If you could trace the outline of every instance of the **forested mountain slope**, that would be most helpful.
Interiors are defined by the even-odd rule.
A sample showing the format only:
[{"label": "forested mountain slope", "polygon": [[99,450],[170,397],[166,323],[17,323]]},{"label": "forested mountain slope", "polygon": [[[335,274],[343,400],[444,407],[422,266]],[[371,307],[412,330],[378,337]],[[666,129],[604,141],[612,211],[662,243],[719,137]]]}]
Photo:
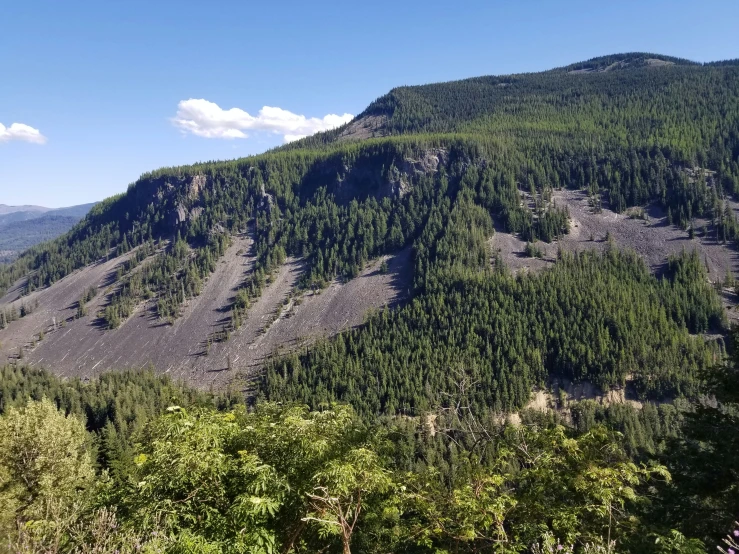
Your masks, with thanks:
[{"label": "forested mountain slope", "polygon": [[0,217],[5,217],[11,214],[16,213],[35,213],[39,214],[50,210],[51,209],[42,206],[32,205],[21,205],[17,206],[13,205],[0,204]]},{"label": "forested mountain slope", "polygon": [[[486,411],[516,410],[527,403],[531,388],[548,386],[553,378],[607,389],[626,387],[631,395],[658,401],[697,393],[697,373],[722,355],[726,310],[710,281],[724,284],[723,300],[732,301],[737,229],[734,195],[739,189],[739,65],[732,62],[702,65],[651,54],[624,54],[541,73],[491,77],[396,89],[374,102],[351,124],[255,157],[158,170],[142,176],[127,192],[98,204],[65,236],[31,250],[0,273],[0,287],[9,291],[0,301],[0,345],[5,356],[48,367],[62,374],[86,375],[148,363],[201,385],[235,383],[249,391],[279,399],[300,399],[311,404],[333,399],[350,400],[361,413],[419,413],[452,387],[460,371],[481,383],[475,404]],[[316,338],[363,322],[367,323],[326,342]],[[389,304],[397,307],[368,316],[367,310]]]},{"label": "forested mountain slope", "polygon": [[[69,233],[27,251],[0,275],[0,552],[448,552],[677,552],[694,554],[712,549],[737,518],[738,331],[728,329],[736,314],[739,166],[739,63],[701,64],[654,54],[632,53],[597,58],[543,73],[480,78],[392,90],[346,126],[251,158],[162,169],[144,175],[124,193],[98,204]],[[737,530],[722,543],[736,551]]]},{"label": "forested mountain slope", "polygon": [[66,216],[45,215],[38,218],[0,225],[0,263],[11,261],[29,247],[55,238],[63,234],[74,226],[81,218]]}]

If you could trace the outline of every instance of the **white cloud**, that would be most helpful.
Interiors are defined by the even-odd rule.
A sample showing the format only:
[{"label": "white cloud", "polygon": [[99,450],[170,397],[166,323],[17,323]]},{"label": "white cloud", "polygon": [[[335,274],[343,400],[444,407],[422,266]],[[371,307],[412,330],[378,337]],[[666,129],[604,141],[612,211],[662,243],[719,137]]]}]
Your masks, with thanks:
[{"label": "white cloud", "polygon": [[283,141],[290,142],[318,132],[331,129],[348,122],[354,117],[350,114],[337,115],[330,114],[320,118],[308,118],[277,107],[264,106],[255,117],[237,107],[225,110],[214,103],[203,99],[187,99],[179,102],[177,114],[172,120],[173,124],[184,132],[207,138],[221,138],[226,139],[247,138],[246,131],[260,131],[283,135]]},{"label": "white cloud", "polygon": [[0,123],[0,142],[7,142],[15,140],[28,142],[38,144],[44,144],[47,140],[45,136],[41,134],[39,130],[21,123],[14,123],[7,127]]}]

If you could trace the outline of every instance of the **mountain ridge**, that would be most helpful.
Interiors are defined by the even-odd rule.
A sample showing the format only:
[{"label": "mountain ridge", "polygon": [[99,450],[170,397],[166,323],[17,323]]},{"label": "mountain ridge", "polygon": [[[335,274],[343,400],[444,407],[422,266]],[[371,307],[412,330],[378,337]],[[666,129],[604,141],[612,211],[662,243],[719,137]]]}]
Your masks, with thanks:
[{"label": "mountain ridge", "polygon": [[7,263],[11,262],[24,251],[33,246],[45,241],[51,240],[65,233],[83,218],[96,203],[91,203],[54,209],[37,206],[16,206],[0,205],[0,263]]},{"label": "mountain ridge", "polygon": [[47,208],[42,206],[32,205],[22,205],[16,206],[12,205],[0,204],[0,215],[4,215],[21,211],[28,212],[43,212],[48,211],[52,208]]},{"label": "mountain ridge", "polygon": [[[703,63],[657,54],[633,52],[595,57],[589,60],[543,71],[502,75],[489,75],[436,83],[396,87],[374,101],[350,122],[336,129],[320,133],[278,148],[277,150],[322,147],[332,144],[341,139],[382,137],[417,133],[438,132],[446,133],[463,131],[453,119],[461,117],[470,120],[490,112],[508,95],[516,93],[555,93],[557,89],[549,91],[540,88],[544,78],[559,74],[583,77],[589,74],[608,79],[613,86],[635,86],[645,70],[651,78],[661,77],[663,82],[668,83],[671,77],[653,70],[670,67],[688,79],[692,71],[713,68],[739,66],[739,59]],[[398,125],[392,125],[396,108],[412,103],[419,103],[424,110],[441,114],[440,124],[428,119],[414,120],[412,114],[402,114]],[[478,106],[466,106],[456,98],[454,102],[437,102],[449,89],[461,91],[468,95],[475,95],[483,102]],[[597,86],[597,82],[583,81],[569,83],[574,86]],[[604,69],[616,64],[618,71]],[[649,60],[665,63],[656,65]],[[363,129],[358,132],[351,131],[358,128]]]},{"label": "mountain ridge", "polygon": [[[59,351],[58,373],[78,375],[157,362],[157,367],[201,386],[241,383],[245,389],[285,400],[364,402],[355,392],[370,385],[366,378],[382,379],[385,388],[368,393],[364,408],[388,412],[423,410],[434,390],[448,390],[453,384],[439,370],[462,361],[488,383],[479,401],[508,410],[526,405],[528,392],[554,375],[614,387],[634,386],[635,393],[651,401],[696,390],[695,368],[703,367],[723,346],[699,338],[705,333],[723,334],[727,322],[720,299],[707,283],[717,286],[738,270],[731,248],[738,235],[736,194],[739,190],[739,72],[734,65],[675,64],[668,67],[644,67],[580,75],[558,70],[391,89],[347,125],[254,157],[155,170],[144,175],[124,193],[100,202],[68,235],[31,250],[0,274],[0,287],[11,290],[0,302],[8,314],[0,338],[5,356],[52,366]],[[583,283],[579,309],[595,314],[587,322],[571,320],[546,297],[544,282],[563,295],[568,281]],[[515,319],[506,291],[525,298],[536,290],[565,346],[557,346],[527,302],[515,308],[528,324]],[[582,275],[589,272],[615,290],[602,298]],[[651,354],[657,335],[673,340],[658,358]],[[521,344],[541,343],[539,354],[521,357]],[[629,293],[644,298],[644,306],[627,306]],[[616,255],[618,247],[635,249],[639,255]],[[488,296],[499,302],[500,312],[489,311]],[[634,322],[652,334],[634,335]],[[511,337],[492,330],[505,323]],[[608,272],[625,276],[620,285]],[[349,378],[338,368],[355,368]],[[664,307],[651,302],[662,294]],[[729,288],[723,300],[735,301]]]}]

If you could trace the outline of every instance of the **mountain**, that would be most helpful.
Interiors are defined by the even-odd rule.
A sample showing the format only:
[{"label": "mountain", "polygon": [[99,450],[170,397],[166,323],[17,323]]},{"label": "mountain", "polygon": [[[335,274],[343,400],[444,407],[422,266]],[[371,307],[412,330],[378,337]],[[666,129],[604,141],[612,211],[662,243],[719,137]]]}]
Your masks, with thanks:
[{"label": "mountain", "polygon": [[489,77],[393,89],[345,126],[259,155],[232,161],[161,169],[145,174],[124,193],[97,204],[67,234],[31,248],[0,272],[0,415],[0,531],[12,551],[59,551],[264,552],[705,552],[718,542],[735,551],[739,529],[725,537],[739,510],[737,452],[739,432],[739,366],[737,312],[739,153],[739,65],[734,61],[700,64],[654,54],[634,53],[607,56],[540,73]]},{"label": "mountain", "polygon": [[4,215],[19,212],[38,212],[42,213],[50,210],[51,209],[45,207],[32,205],[12,206],[4,204],[0,204],[0,215]]},{"label": "mountain", "polygon": [[0,205],[0,263],[8,263],[17,257],[23,251],[39,243],[53,239],[67,232],[84,217],[95,203],[91,203],[63,208],[53,209],[36,206],[16,206]]},{"label": "mountain", "polygon": [[61,375],[91,376],[110,369],[152,366],[202,387],[234,384],[269,398],[318,403],[337,399],[351,402],[362,413],[420,413],[463,375],[482,384],[475,405],[496,410],[516,410],[528,404],[531,388],[559,386],[570,394],[608,400],[659,401],[697,392],[698,373],[721,354],[733,293],[728,287],[737,269],[734,247],[738,231],[735,196],[739,189],[739,64],[698,64],[654,54],[621,54],[540,73],[481,77],[446,83],[396,88],[373,102],[350,124],[251,158],[156,170],[144,175],[124,193],[95,205],[81,223],[59,239],[32,249],[0,272],[4,329],[0,333],[3,355],[50,368]]},{"label": "mountain", "polygon": [[0,250],[3,254],[0,260],[10,261],[23,251],[36,244],[53,239],[65,233],[78,222],[80,218],[67,216],[46,215],[34,219],[8,223],[0,225]]},{"label": "mountain", "polygon": [[[704,66],[672,57],[636,53],[602,57],[541,73],[481,77],[446,83],[396,88],[374,102],[352,122],[338,130],[318,135],[290,144],[285,148],[298,148],[320,142],[340,140],[355,137],[358,129],[371,129],[379,136],[414,133],[517,134],[549,131],[583,132],[582,125],[590,121],[597,128],[612,123],[618,125],[618,130],[638,134],[642,140],[660,132],[660,127],[640,118],[655,109],[674,120],[663,122],[672,126],[692,123],[673,106],[658,106],[652,101],[685,99],[698,100],[694,95],[708,85],[709,74],[720,81],[723,71],[713,72],[711,63]],[[620,110],[610,122],[603,109],[622,107],[618,103],[629,106],[633,111]],[[723,68],[739,67],[739,60],[723,62]],[[701,81],[690,84],[680,81],[694,77]],[[664,87],[676,87],[666,95]],[[630,90],[634,92],[635,98],[627,97]],[[723,82],[718,89],[729,85]],[[531,128],[538,121],[539,128]]]},{"label": "mountain", "polygon": [[0,204],[0,226],[17,221],[26,221],[40,218],[45,216],[72,217],[79,219],[83,218],[96,203],[83,204],[67,207],[53,209],[39,206],[12,206]]},{"label": "mountain", "polygon": [[30,206],[26,205],[22,206],[16,206],[0,205],[0,225],[17,221],[24,221],[40,217],[52,210],[51,209],[39,206]]},{"label": "mountain", "polygon": [[60,216],[65,217],[75,217],[81,219],[89,212],[96,203],[90,203],[59,208],[49,210],[46,215]]}]

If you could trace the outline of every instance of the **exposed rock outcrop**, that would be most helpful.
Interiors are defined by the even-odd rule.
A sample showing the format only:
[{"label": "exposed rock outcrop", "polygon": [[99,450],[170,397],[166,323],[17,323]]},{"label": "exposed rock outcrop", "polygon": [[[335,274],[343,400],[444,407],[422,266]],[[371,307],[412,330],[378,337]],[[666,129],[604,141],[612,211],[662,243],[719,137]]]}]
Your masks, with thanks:
[{"label": "exposed rock outcrop", "polygon": [[338,168],[329,164],[322,169],[322,173],[329,182],[334,181],[329,186],[329,192],[333,193],[340,203],[347,203],[354,199],[361,199],[371,195],[379,199],[387,197],[402,197],[406,195],[412,190],[413,182],[418,177],[435,173],[448,162],[449,157],[448,150],[441,148],[430,148],[420,152],[414,157],[406,157],[401,160],[396,159],[383,168],[381,164],[356,165],[350,166],[346,164]]},{"label": "exposed rock outcrop", "polygon": [[447,161],[448,157],[448,152],[442,148],[435,148],[424,151],[417,159],[407,157],[403,161],[400,167],[392,167],[389,173],[389,178],[386,187],[386,195],[403,197],[411,191],[411,186],[409,177],[425,175],[429,175],[437,172],[440,166],[444,165]]},{"label": "exposed rock outcrop", "polygon": [[387,136],[387,132],[385,125],[388,119],[387,115],[370,115],[357,119],[349,124],[341,133],[338,138],[339,141],[356,140],[361,140],[371,138]]},{"label": "exposed rock outcrop", "polygon": [[259,204],[259,209],[268,211],[267,212],[271,212],[274,203],[274,199],[272,195],[266,192],[264,184],[261,184],[261,198]]}]

